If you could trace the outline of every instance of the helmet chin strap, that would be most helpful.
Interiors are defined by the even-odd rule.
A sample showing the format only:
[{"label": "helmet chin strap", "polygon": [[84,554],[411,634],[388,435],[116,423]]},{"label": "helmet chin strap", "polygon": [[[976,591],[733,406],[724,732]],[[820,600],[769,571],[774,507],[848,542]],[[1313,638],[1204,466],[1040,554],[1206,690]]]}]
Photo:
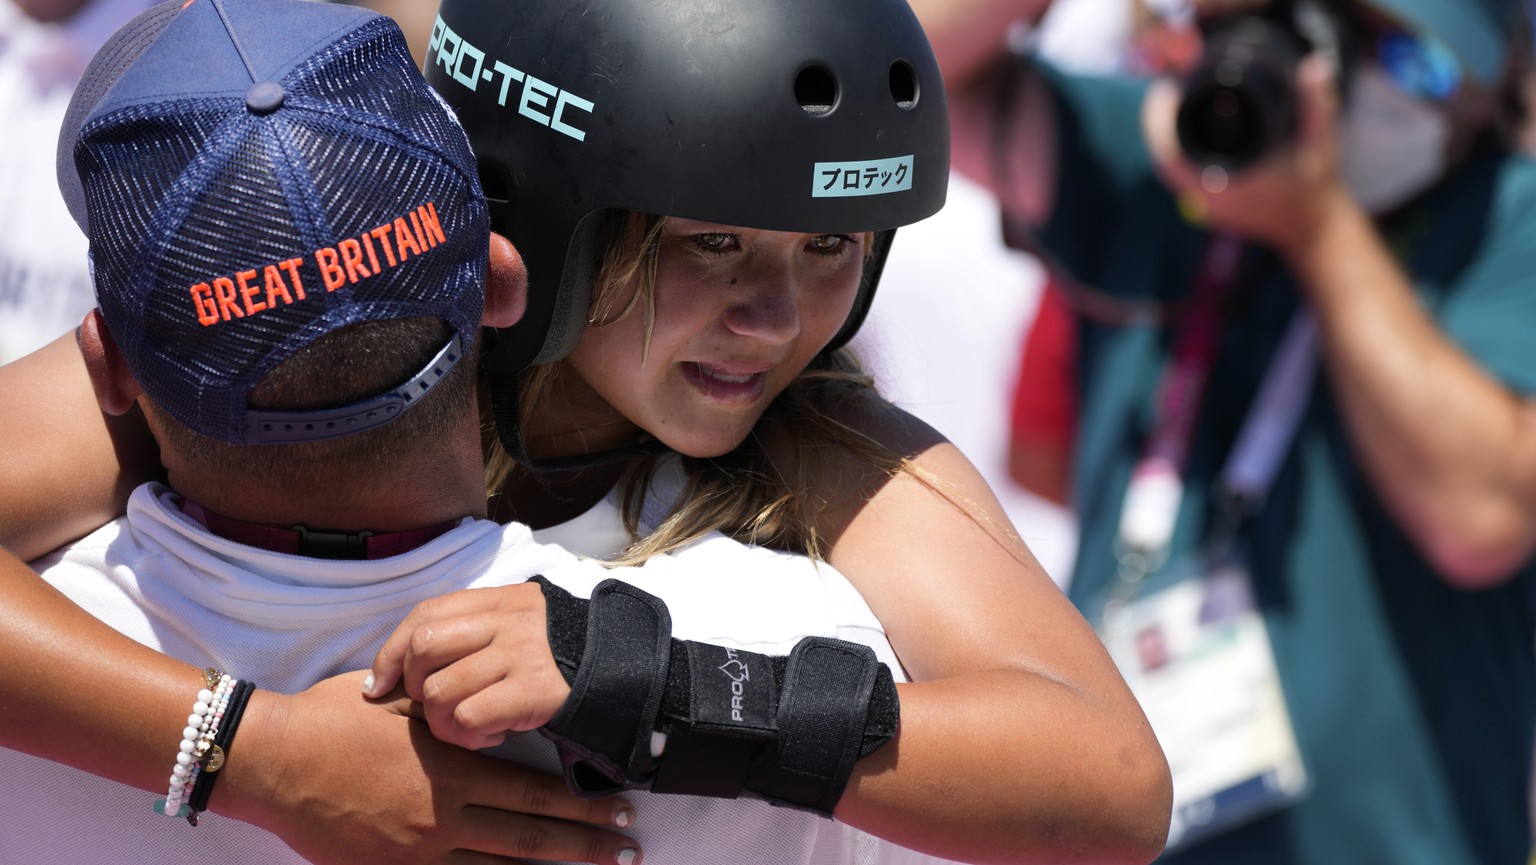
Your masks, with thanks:
[{"label": "helmet chin strap", "polygon": [[651,438],[625,446],[592,453],[534,459],[527,454],[521,431],[520,414],[520,388],[518,375],[492,374],[490,378],[490,391],[494,418],[500,443],[511,457],[549,489],[544,482],[547,475],[580,470],[648,456],[655,456],[668,453],[671,449],[657,439]]}]

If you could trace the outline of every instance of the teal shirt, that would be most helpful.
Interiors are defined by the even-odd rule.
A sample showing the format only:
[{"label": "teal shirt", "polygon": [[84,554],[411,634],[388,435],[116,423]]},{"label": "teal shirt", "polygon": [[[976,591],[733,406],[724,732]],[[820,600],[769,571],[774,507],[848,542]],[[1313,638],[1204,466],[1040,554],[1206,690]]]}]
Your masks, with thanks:
[{"label": "teal shirt", "polygon": [[[1325,378],[1321,376],[1265,506],[1245,527],[1255,585],[1312,789],[1299,804],[1164,859],[1182,865],[1525,865],[1531,847],[1527,793],[1536,723],[1536,566],[1492,591],[1460,592],[1440,580],[1373,491]],[[1128,312],[1178,303],[1194,282],[1206,237],[1179,216],[1172,200],[1153,175],[1138,126],[1141,83],[1075,78],[1044,69],[1058,103],[1061,172],[1056,213],[1035,239],[1080,289],[1111,296]],[[1491,154],[1475,159],[1383,227],[1429,310],[1446,334],[1483,367],[1518,393],[1536,393],[1536,165],[1522,158]],[[1154,390],[1168,357],[1170,335],[1165,326],[1131,316],[1122,321],[1082,321],[1079,339],[1080,433],[1073,476],[1082,534],[1070,595],[1088,615],[1115,571],[1114,539],[1129,476],[1152,423]],[[1198,424],[1173,544],[1174,552],[1197,550],[1211,519],[1210,491],[1297,302],[1297,290],[1272,254],[1254,252],[1228,318]]]}]

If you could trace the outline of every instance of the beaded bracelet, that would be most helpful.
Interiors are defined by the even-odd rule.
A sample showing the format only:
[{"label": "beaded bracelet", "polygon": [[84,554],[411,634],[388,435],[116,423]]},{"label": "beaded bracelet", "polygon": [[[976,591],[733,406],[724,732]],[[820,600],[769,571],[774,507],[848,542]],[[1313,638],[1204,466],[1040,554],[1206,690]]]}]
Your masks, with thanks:
[{"label": "beaded bracelet", "polygon": [[155,810],[168,816],[188,816],[191,812],[187,804],[195,788],[198,776],[202,770],[202,762],[212,745],[219,721],[223,716],[237,681],[213,668],[207,668],[203,671],[205,687],[199,691],[185,727],[165,798],[155,800]]},{"label": "beaded bracelet", "polygon": [[215,742],[227,713],[230,701],[240,682],[229,677],[223,677],[230,680],[226,683],[222,683],[211,704],[207,724],[194,746],[192,771],[184,788],[183,801],[191,807],[186,816],[195,823],[196,808],[194,804],[197,793],[211,784],[213,779],[211,772],[216,772],[223,764],[222,755],[215,753]]},{"label": "beaded bracelet", "polygon": [[201,760],[201,769],[195,789],[189,799],[187,818],[192,827],[198,826],[198,815],[206,810],[212,787],[227,761],[235,731],[251,695],[255,689],[255,685],[247,681],[236,681],[226,704],[209,733],[212,739],[208,752]]}]

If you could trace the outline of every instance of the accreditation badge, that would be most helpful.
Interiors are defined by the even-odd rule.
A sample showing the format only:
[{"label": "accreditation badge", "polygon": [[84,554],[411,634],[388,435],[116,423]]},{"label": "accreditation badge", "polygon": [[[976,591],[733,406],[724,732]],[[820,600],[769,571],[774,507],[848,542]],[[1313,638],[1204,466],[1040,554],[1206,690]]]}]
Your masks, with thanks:
[{"label": "accreditation badge", "polygon": [[1196,556],[1182,566],[1177,561],[1133,582],[1121,576],[1100,606],[1102,613],[1095,625],[1110,654],[1144,710],[1167,756],[1173,779],[1173,812],[1168,844],[1170,850],[1216,834],[1292,804],[1306,794],[1308,781],[1284,698],[1266,625],[1254,601],[1249,573],[1242,556],[1229,553],[1218,558]]}]

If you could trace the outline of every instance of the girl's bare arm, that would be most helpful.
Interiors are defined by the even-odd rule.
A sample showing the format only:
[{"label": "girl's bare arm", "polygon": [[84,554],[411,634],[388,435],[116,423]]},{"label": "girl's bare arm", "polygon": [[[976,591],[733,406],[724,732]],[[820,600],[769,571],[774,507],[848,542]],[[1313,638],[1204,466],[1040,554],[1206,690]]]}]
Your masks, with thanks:
[{"label": "girl's bare arm", "polygon": [[0,461],[0,546],[26,562],[105,525],[123,512],[129,492],[138,484],[161,476],[157,448],[138,409],[114,418],[100,411],[77,342],[71,333],[0,369]]},{"label": "girl's bare arm", "polygon": [[1160,854],[1169,824],[1171,783],[1165,759],[1145,717],[1090,626],[1036,563],[976,468],[942,436],[898,409],[885,405],[844,418],[913,461],[926,478],[905,471],[889,479],[870,475],[840,491],[845,505],[829,513],[824,529],[832,540],[830,560],[858,587],[878,617],[913,683],[899,686],[903,719],[897,740],[859,763],[836,817],[907,846],[970,861],[1146,863]]}]

